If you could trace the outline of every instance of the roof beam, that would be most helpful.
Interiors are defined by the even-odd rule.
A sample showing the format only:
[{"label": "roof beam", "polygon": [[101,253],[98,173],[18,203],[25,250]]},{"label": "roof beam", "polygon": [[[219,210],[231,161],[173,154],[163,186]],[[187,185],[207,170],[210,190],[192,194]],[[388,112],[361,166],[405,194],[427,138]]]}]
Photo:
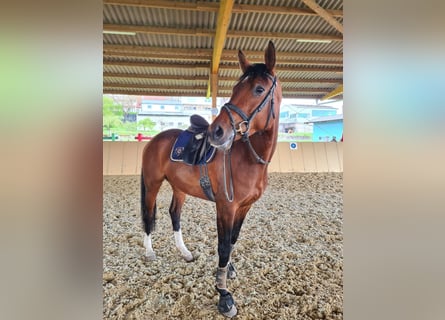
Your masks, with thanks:
[{"label": "roof beam", "polygon": [[[198,90],[198,88],[195,92],[187,91],[182,91],[175,89],[175,91],[170,91],[173,89],[162,89],[157,91],[140,88],[123,88],[111,86],[104,85],[103,92],[105,94],[118,94],[139,95],[162,96],[168,95],[169,96],[178,96],[197,97],[201,97],[205,95],[205,90]],[[290,98],[313,99],[319,99],[324,95],[315,93],[312,94],[308,93],[299,94],[283,90],[283,98]],[[218,93],[218,97],[230,97],[232,90],[222,90]]]},{"label": "roof beam", "polygon": [[272,32],[265,32],[243,31],[229,31],[226,37],[235,38],[247,38],[252,37],[256,38],[277,39],[283,39],[306,40],[317,40],[338,41],[343,41],[343,37],[336,35],[315,34],[297,33]]},{"label": "roof beam", "polygon": [[[211,57],[213,51],[212,49],[190,48],[182,48],[160,47],[147,46],[125,45],[120,45],[104,44],[102,49],[106,52],[131,52],[152,53],[174,55],[174,54],[179,55],[202,56]],[[343,54],[323,53],[299,52],[291,52],[279,51],[277,54],[277,60],[284,58],[321,58],[343,60]],[[258,57],[264,60],[264,51],[243,50],[244,53],[250,57]],[[238,50],[224,50],[222,56],[223,57],[233,57],[237,58]]]},{"label": "roof beam", "polygon": [[[136,95],[164,96],[168,95],[169,96],[179,96],[198,97],[202,97],[206,92],[197,92],[175,91],[171,92],[159,91],[154,91],[143,89],[135,89],[129,88],[129,90],[123,89],[118,89],[110,87],[104,87],[103,94],[113,94]],[[313,99],[319,99],[323,95],[318,94],[314,94],[302,93],[303,94],[289,93],[283,91],[283,98],[290,98]],[[218,92],[218,97],[230,97],[231,92],[227,91]]]},{"label": "roof beam", "polygon": [[[197,91],[205,93],[205,86],[182,86],[184,87],[179,86],[174,88],[168,88],[160,86],[157,87],[149,86],[146,87],[142,86],[124,85],[118,84],[103,84],[104,91],[109,90],[119,90],[123,92],[135,90],[141,90],[153,92],[160,92],[165,91],[169,92],[173,90],[172,94],[175,94],[175,92],[179,92],[180,95],[184,94],[192,93]],[[303,95],[310,96],[308,95],[318,96],[319,100],[327,90],[316,89],[314,90],[309,89],[305,90],[287,90],[283,89],[283,96],[299,96]],[[218,97],[221,94],[226,94],[225,96],[229,95],[232,91],[232,87],[222,87],[218,93]]]},{"label": "roof beam", "polygon": [[[209,29],[191,28],[187,29],[167,27],[160,27],[137,25],[107,24],[103,24],[103,30],[106,31],[130,32],[146,34],[160,34],[180,36],[194,36],[213,37],[215,32]],[[247,37],[273,39],[316,40],[343,41],[343,36],[333,35],[298,33],[270,32],[240,31],[235,31],[227,31],[226,38],[234,38]]]},{"label": "roof beam", "polygon": [[337,88],[328,93],[319,100],[327,100],[336,96],[343,94],[343,85],[339,85]]},{"label": "roof beam", "polygon": [[106,86],[116,88],[127,88],[132,89],[130,88],[141,89],[153,89],[153,90],[157,89],[166,90],[166,91],[171,90],[204,90],[207,88],[204,86],[200,85],[184,86],[166,87],[165,85],[137,84],[131,84],[111,83],[108,82],[103,84]]},{"label": "roof beam", "polygon": [[310,88],[283,88],[282,90],[285,92],[290,94],[291,93],[317,93],[324,94],[327,90],[328,89]]},{"label": "roof beam", "polygon": [[[157,80],[162,80],[193,81],[191,80],[200,81],[208,81],[208,75],[202,76],[197,75],[192,76],[170,75],[143,74],[136,74],[112,72],[104,72],[103,77],[136,79]],[[283,85],[287,82],[296,83],[336,84],[342,84],[344,80],[340,79],[314,79],[294,78],[290,78],[280,77],[280,81]],[[238,77],[220,76],[219,79],[221,81],[232,81],[234,82],[238,80]]]},{"label": "roof beam", "polygon": [[103,0],[103,4],[115,5],[126,6],[131,6],[151,8],[165,9],[184,10],[193,11],[216,12],[218,11],[219,6],[217,2],[210,3],[202,1],[197,1],[194,3],[169,1],[163,0]]},{"label": "roof beam", "polygon": [[286,94],[284,91],[283,94],[283,98],[290,99],[318,99],[322,96],[321,95],[313,94],[315,95],[301,94],[303,95],[297,94]]},{"label": "roof beam", "polygon": [[128,45],[123,45],[103,44],[103,50],[107,52],[109,51],[113,52],[114,51],[131,52],[154,53],[166,54],[189,55],[203,55],[211,57],[212,49],[188,48],[183,48],[161,47],[148,46]]},{"label": "roof beam", "polygon": [[131,32],[145,34],[162,34],[169,35],[192,36],[199,36],[210,37],[214,36],[214,31],[210,29],[194,28],[183,28],[165,27],[161,27],[142,25],[135,25],[113,24],[107,24],[103,23],[103,30],[113,32],[113,31],[122,32]]},{"label": "roof beam", "polygon": [[[207,12],[217,12],[219,8],[218,3],[214,2],[196,1],[196,3],[180,2],[161,0],[103,0],[103,4],[110,5],[131,6],[164,9],[183,10]],[[305,8],[301,8],[278,6],[259,5],[235,4],[233,6],[232,12],[241,14],[253,12],[258,13],[272,13],[277,14],[300,15],[306,15],[313,16],[317,14],[312,11]],[[330,14],[337,17],[343,17],[343,10],[325,10]]]},{"label": "roof beam", "polygon": [[[343,54],[323,53],[299,52],[286,52],[282,51],[276,53],[277,61],[279,61],[282,59],[292,59],[290,58],[297,59],[301,58],[316,59],[324,59],[343,60]],[[257,57],[263,60],[264,60],[264,51],[257,51],[243,50],[243,53],[247,56],[249,56],[249,60],[254,60],[251,58]],[[230,56],[237,57],[238,51],[236,50],[224,50],[223,57]]]},{"label": "roof beam", "polygon": [[191,55],[181,55],[165,53],[159,53],[137,52],[132,52],[110,51],[104,51],[103,56],[106,57],[129,57],[142,58],[151,59],[172,60],[179,61],[183,60],[194,61],[204,61],[209,63],[211,60],[211,56]]},{"label": "roof beam", "polygon": [[[204,91],[208,88],[204,85],[177,85],[173,87],[167,87],[163,85],[142,84],[128,83],[105,82],[103,85],[105,87],[122,88],[126,88],[131,89],[131,88],[140,89],[146,89],[179,90],[202,90]],[[330,89],[320,88],[283,88],[283,91],[290,93],[290,92],[295,93],[299,92],[302,93],[317,93],[324,94]],[[219,86],[219,91],[232,91],[233,86]]]},{"label": "roof beam", "polygon": [[[275,67],[276,71],[287,71],[308,72],[326,72],[343,73],[343,68],[341,67],[326,68],[318,67],[312,67],[290,66],[282,66],[278,65]],[[234,65],[222,65],[221,67],[220,65],[220,70],[238,70],[240,66]]]},{"label": "roof beam", "polygon": [[[103,65],[136,67],[151,68],[155,68],[194,69],[205,69],[209,68],[209,64],[198,63],[192,64],[182,64],[176,63],[168,64],[145,62],[116,61],[110,61],[104,60]],[[290,66],[281,66],[279,65],[275,67],[277,71],[286,71],[309,72],[326,72],[343,73],[343,68],[341,67],[324,68],[320,67],[312,67]],[[235,65],[221,65],[218,70],[239,70],[239,66]]]},{"label": "roof beam", "polygon": [[[296,15],[313,16],[317,14],[312,11],[305,8],[300,8],[279,6],[257,5],[239,4],[235,4],[233,10],[234,13],[248,13],[252,12],[259,13],[269,13],[291,15]],[[334,16],[343,17],[343,10],[329,10],[328,12]]]},{"label": "roof beam", "polygon": [[205,63],[183,64],[176,63],[168,64],[164,63],[164,64],[160,63],[144,62],[117,61],[110,61],[104,60],[102,65],[123,66],[135,67],[154,68],[160,68],[193,69],[208,69],[209,67],[209,63]]},{"label": "roof beam", "polygon": [[328,12],[317,4],[314,0],[302,0],[305,4],[315,12],[327,22],[336,29],[343,34],[343,25],[337,20]]},{"label": "roof beam", "polygon": [[[131,57],[153,59],[183,61],[203,61],[210,62],[211,60],[211,56],[182,55],[170,54],[168,52],[164,53],[131,52],[109,51],[104,51],[104,57]],[[334,61],[318,60],[314,61],[301,59],[297,60],[290,58],[280,58],[280,64],[296,64],[315,65],[338,66],[342,66],[344,62],[340,61]],[[226,56],[221,57],[224,62],[237,63],[238,59],[233,56]],[[255,60],[251,59],[252,63]]]},{"label": "roof beam", "polygon": [[208,80],[208,76],[191,76],[169,75],[165,75],[143,74],[136,74],[122,73],[108,72],[104,72],[103,77],[127,78],[139,79],[156,80],[175,80],[179,81],[183,80],[190,81],[194,80],[201,81],[206,81]]},{"label": "roof beam", "polygon": [[[127,91],[123,91],[118,89],[108,88],[104,88],[103,93],[104,94],[115,94],[132,95],[136,95],[141,96],[139,95],[154,96],[177,96],[181,97],[185,96],[190,97],[202,97],[203,95],[202,93],[198,93],[192,92],[193,93],[185,92],[156,92],[138,89],[138,90]],[[224,95],[219,95],[220,97],[224,97]]]},{"label": "roof beam", "polygon": [[[314,79],[294,78],[288,78],[280,77],[279,79],[282,84],[289,83],[287,82],[294,83],[302,83],[321,84],[339,84],[343,83],[343,79]],[[222,81],[236,81],[239,79],[236,77],[221,77],[220,75],[219,80]]]}]

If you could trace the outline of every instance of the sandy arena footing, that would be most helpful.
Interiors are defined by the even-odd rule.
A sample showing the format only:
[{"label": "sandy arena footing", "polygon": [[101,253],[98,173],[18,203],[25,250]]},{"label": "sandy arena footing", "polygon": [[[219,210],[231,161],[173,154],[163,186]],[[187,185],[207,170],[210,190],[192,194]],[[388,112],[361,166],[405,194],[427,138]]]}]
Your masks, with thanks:
[{"label": "sandy arena footing", "polygon": [[[233,294],[238,310],[237,319],[343,319],[343,239],[342,230],[343,192],[342,173],[270,173],[268,187],[262,198],[253,205],[244,222],[232,259],[237,269],[237,279],[228,280],[228,288]],[[187,196],[181,220],[184,242],[196,259],[188,264],[181,257],[174,244],[174,237],[168,210],[171,198],[171,188],[165,181],[156,200],[158,208],[156,229],[152,237],[157,260],[148,262],[144,258],[143,235],[140,214],[140,176],[104,176],[103,266],[104,319],[227,319],[217,312],[218,295],[214,287],[217,262],[217,238],[215,205],[211,202]]]}]

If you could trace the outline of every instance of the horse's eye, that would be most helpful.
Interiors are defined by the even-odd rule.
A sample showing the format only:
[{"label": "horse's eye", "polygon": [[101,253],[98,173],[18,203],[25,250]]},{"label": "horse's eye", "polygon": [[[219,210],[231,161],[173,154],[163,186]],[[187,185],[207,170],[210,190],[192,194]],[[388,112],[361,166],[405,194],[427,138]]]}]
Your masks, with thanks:
[{"label": "horse's eye", "polygon": [[256,86],[254,91],[255,93],[255,95],[261,95],[265,90],[263,87],[258,85],[259,86]]}]

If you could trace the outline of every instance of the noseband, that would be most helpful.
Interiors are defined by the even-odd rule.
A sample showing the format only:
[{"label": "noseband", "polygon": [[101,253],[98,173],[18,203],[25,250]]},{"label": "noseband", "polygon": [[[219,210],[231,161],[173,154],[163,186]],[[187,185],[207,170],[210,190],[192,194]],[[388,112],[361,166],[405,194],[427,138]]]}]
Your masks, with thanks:
[{"label": "noseband", "polygon": [[[270,107],[266,123],[264,129],[265,130],[269,123],[271,117],[276,118],[273,110],[274,102],[274,91],[276,87],[276,76],[272,77],[270,74],[266,74],[269,79],[273,82],[271,87],[269,91],[262,101],[248,117],[240,108],[233,104],[229,102],[222,106],[222,110],[224,110],[227,112],[230,119],[232,128],[234,132],[233,139],[235,139],[236,135],[239,134],[241,135],[243,141],[247,143],[251,152],[255,158],[257,162],[262,164],[266,164],[271,163],[263,159],[257,154],[250,142],[249,135],[250,125],[253,120],[258,113],[265,107],[269,100],[271,100]],[[240,116],[243,121],[237,124],[235,122],[232,112],[234,112]],[[244,78],[248,76],[247,74]]]}]

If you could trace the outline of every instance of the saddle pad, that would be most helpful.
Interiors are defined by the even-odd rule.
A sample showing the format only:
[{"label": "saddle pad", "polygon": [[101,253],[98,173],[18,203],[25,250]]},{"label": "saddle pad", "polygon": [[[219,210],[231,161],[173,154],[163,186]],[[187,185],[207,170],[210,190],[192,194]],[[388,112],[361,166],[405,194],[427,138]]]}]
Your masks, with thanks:
[{"label": "saddle pad", "polygon": [[[185,148],[188,143],[195,133],[185,130],[179,135],[174,144],[171,151],[170,158],[171,161],[184,162],[183,157]],[[216,149],[212,146],[208,150],[203,158],[199,160],[198,164],[209,163],[213,159]]]}]

